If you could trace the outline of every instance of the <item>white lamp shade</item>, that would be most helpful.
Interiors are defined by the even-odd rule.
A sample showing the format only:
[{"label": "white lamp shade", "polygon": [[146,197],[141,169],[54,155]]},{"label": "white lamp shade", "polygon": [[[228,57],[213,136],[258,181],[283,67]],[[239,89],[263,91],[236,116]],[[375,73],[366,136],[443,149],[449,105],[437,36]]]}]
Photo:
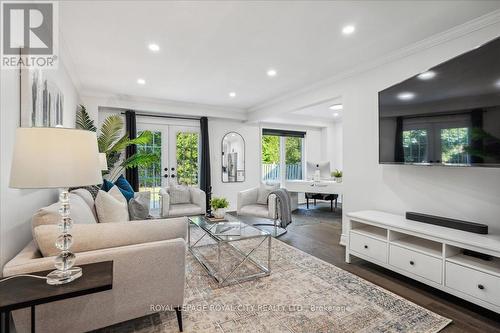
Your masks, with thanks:
[{"label": "white lamp shade", "polygon": [[10,187],[15,188],[65,188],[98,184],[102,183],[101,168],[99,157],[96,133],[91,131],[62,128],[17,128],[16,134],[13,159],[11,169]]},{"label": "white lamp shade", "polygon": [[105,153],[99,153],[99,155],[100,167],[102,171],[108,170],[107,159],[107,158]]}]

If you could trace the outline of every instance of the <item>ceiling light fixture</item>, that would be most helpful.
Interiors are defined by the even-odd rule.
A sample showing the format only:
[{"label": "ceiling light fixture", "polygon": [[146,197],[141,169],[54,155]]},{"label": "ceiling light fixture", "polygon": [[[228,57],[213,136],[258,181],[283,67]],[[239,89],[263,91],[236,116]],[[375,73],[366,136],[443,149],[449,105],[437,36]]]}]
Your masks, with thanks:
[{"label": "ceiling light fixture", "polygon": [[268,69],[267,72],[267,76],[271,77],[275,77],[277,75],[277,71],[274,69]]},{"label": "ceiling light fixture", "polygon": [[333,117],[338,117],[339,115],[339,113],[335,112],[334,114],[333,112]]},{"label": "ceiling light fixture", "polygon": [[399,99],[405,101],[411,100],[416,97],[415,93],[411,92],[402,92],[397,95],[398,100]]},{"label": "ceiling light fixture", "polygon": [[425,72],[424,72],[418,75],[417,77],[422,80],[428,80],[432,79],[436,76],[436,72],[430,70]]},{"label": "ceiling light fixture", "polygon": [[342,33],[345,35],[349,35],[355,32],[356,29],[354,25],[347,25],[342,28]]},{"label": "ceiling light fixture", "polygon": [[499,79],[495,82],[495,86],[499,88],[500,88],[500,79]]},{"label": "ceiling light fixture", "polygon": [[343,105],[341,104],[335,104],[333,105],[332,105],[328,108],[335,111],[343,110],[341,109],[343,109]]},{"label": "ceiling light fixture", "polygon": [[236,97],[236,93],[234,92],[229,92],[228,96],[229,94],[229,97],[233,98]]},{"label": "ceiling light fixture", "polygon": [[141,78],[139,78],[138,80],[137,78],[137,83],[140,85],[145,85],[146,83],[145,79]]},{"label": "ceiling light fixture", "polygon": [[154,52],[158,52],[160,49],[159,45],[154,43],[150,43],[148,46],[149,50]]}]

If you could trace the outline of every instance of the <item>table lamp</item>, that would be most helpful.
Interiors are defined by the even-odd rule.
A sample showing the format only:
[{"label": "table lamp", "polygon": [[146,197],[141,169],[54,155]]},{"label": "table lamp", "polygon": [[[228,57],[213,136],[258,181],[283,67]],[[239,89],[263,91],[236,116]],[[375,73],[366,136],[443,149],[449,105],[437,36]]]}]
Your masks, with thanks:
[{"label": "table lamp", "polygon": [[99,153],[99,159],[101,171],[108,171],[107,158],[105,153]]},{"label": "table lamp", "polygon": [[74,266],[76,255],[69,250],[73,242],[73,237],[69,232],[72,226],[70,214],[69,193],[68,188],[82,186],[93,185],[102,183],[101,166],[98,151],[96,132],[63,128],[34,128],[17,128],[16,133],[14,151],[11,169],[10,188],[26,189],[59,188],[60,192],[59,198],[61,206],[60,210],[61,220],[58,225],[61,231],[54,245],[61,251],[55,259],[55,265],[56,269],[47,275],[47,283],[53,285],[65,284],[82,276],[82,269]]}]

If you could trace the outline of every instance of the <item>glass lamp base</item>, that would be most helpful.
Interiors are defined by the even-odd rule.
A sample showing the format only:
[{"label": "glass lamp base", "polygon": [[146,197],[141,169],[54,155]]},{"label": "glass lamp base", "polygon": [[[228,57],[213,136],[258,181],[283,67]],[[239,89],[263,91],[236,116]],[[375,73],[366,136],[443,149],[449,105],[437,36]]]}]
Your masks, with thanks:
[{"label": "glass lamp base", "polygon": [[73,267],[65,271],[57,270],[55,270],[51,272],[47,275],[47,284],[52,285],[59,285],[68,283],[77,279],[82,276],[82,269],[79,267]]}]

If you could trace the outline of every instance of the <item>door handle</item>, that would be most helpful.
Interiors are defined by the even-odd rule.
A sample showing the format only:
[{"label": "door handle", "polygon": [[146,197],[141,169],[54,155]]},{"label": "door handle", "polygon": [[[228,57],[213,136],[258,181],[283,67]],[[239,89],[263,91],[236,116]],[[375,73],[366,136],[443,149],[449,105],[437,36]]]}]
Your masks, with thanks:
[{"label": "door handle", "polygon": [[175,174],[173,174],[169,177],[174,178],[175,178]]},{"label": "door handle", "polygon": [[168,178],[170,176],[168,174],[164,174],[164,178]]}]

